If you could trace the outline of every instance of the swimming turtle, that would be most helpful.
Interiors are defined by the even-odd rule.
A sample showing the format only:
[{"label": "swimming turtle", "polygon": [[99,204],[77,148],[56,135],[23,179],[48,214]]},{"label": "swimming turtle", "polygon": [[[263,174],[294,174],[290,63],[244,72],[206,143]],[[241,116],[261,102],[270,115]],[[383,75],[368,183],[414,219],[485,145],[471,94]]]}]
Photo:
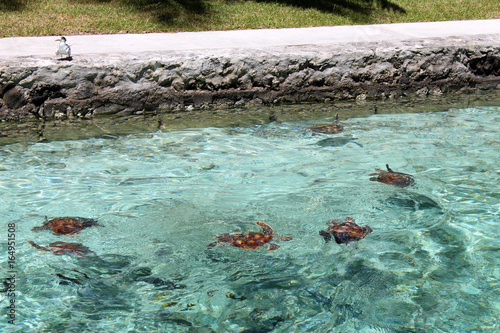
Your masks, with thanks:
[{"label": "swimming turtle", "polygon": [[39,250],[44,251],[51,252],[56,255],[65,254],[73,254],[77,256],[82,257],[88,254],[92,254],[95,253],[87,247],[79,243],[69,243],[57,241],[57,242],[50,243],[48,248],[38,245],[31,241],[27,241],[30,245]]},{"label": "swimming turtle", "polygon": [[217,241],[212,243],[207,246],[211,247],[225,243],[244,249],[256,249],[265,244],[268,243],[268,247],[267,251],[275,250],[279,249],[279,246],[275,244],[269,242],[274,240],[277,241],[287,241],[293,239],[290,237],[284,237],[272,236],[276,232],[270,226],[263,222],[259,221],[255,222],[262,228],[262,233],[234,234],[230,234],[214,235],[217,239]]},{"label": "swimming turtle", "polygon": [[318,233],[326,240],[324,241],[329,242],[333,236],[337,244],[347,244],[354,241],[358,241],[362,239],[373,231],[368,225],[359,226],[355,223],[353,217],[346,217],[343,223],[339,220],[335,219],[331,220],[327,223],[328,227],[326,231],[322,230]]},{"label": "swimming turtle", "polygon": [[339,116],[337,112],[334,122],[332,124],[324,125],[315,125],[309,128],[313,132],[327,134],[337,134],[343,131],[343,126],[339,124],[338,125],[339,120]]},{"label": "swimming turtle", "polygon": [[57,217],[50,220],[45,216],[45,221],[41,227],[36,227],[32,228],[32,231],[36,231],[47,230],[51,229],[54,233],[66,235],[67,234],[73,234],[78,233],[82,230],[89,227],[99,225],[96,220],[87,218],[77,217]]},{"label": "swimming turtle", "polygon": [[371,177],[370,180],[379,182],[399,187],[406,187],[412,185],[414,185],[415,181],[412,175],[407,174],[393,171],[387,163],[386,165],[387,171],[379,169],[375,169],[378,173],[371,173],[370,176],[377,176],[375,177]]}]

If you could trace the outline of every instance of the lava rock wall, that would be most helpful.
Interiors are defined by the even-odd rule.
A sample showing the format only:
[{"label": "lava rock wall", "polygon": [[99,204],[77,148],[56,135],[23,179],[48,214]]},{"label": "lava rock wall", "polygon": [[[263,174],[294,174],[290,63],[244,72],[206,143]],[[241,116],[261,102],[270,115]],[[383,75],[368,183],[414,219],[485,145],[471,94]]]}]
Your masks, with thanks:
[{"label": "lava rock wall", "polygon": [[149,112],[165,112],[197,108],[218,108],[250,105],[347,100],[381,99],[461,93],[500,88],[500,46],[497,41],[486,36],[475,40],[451,39],[403,42],[393,46],[387,42],[340,45],[289,46],[265,50],[214,50],[194,52],[171,52],[164,54],[125,55],[110,57],[75,58],[71,61],[57,61],[53,59],[21,58],[0,61],[0,120],[90,118],[98,115],[129,114]]}]

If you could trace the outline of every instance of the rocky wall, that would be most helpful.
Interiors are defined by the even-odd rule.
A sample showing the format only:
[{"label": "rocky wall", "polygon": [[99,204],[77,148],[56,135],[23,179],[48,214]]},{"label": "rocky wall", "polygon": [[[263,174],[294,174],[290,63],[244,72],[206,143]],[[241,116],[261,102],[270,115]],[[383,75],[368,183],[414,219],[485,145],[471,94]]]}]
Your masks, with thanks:
[{"label": "rocky wall", "polygon": [[71,61],[38,58],[0,59],[0,120],[90,118],[100,115],[165,112],[197,108],[215,108],[266,104],[368,99],[383,99],[461,93],[500,88],[500,46],[497,40],[485,36],[474,40],[452,39],[403,42],[393,46],[386,42],[340,45],[290,46],[265,50],[219,50],[183,52],[172,52],[165,54],[122,55],[75,58]]}]

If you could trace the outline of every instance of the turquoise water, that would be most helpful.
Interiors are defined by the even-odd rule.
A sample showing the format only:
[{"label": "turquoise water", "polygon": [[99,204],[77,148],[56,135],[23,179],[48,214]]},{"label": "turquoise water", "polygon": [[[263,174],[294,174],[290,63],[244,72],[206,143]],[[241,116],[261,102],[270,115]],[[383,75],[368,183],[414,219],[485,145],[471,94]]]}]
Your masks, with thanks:
[{"label": "turquoise water", "polygon": [[[499,238],[500,178],[500,108],[490,107],[415,114],[380,115],[344,120],[345,132],[332,136],[312,133],[307,129],[314,124],[329,122],[332,118],[310,121],[274,123],[250,127],[194,129],[72,141],[15,144],[0,147],[0,212],[3,222],[1,279],[16,271],[15,326],[7,323],[6,307],[12,299],[3,291],[0,331],[95,332],[500,332],[500,242]],[[215,240],[211,235],[239,231],[258,231],[257,220],[270,224],[279,236],[293,237],[292,241],[278,242],[278,251],[245,250],[225,245],[207,249],[207,245]],[[352,247],[325,242],[318,234],[330,219],[342,219],[351,215],[357,223],[370,225],[374,232]],[[44,217],[75,216],[97,218],[102,227],[92,227],[74,235],[55,235],[47,231],[34,232],[30,229],[43,223]],[[403,189],[369,181],[369,174],[388,163],[393,170],[413,174],[418,185]],[[96,253],[89,256],[54,255],[29,246],[27,239],[44,246],[55,241],[82,243]],[[6,265],[8,224],[16,223],[15,267]]]}]

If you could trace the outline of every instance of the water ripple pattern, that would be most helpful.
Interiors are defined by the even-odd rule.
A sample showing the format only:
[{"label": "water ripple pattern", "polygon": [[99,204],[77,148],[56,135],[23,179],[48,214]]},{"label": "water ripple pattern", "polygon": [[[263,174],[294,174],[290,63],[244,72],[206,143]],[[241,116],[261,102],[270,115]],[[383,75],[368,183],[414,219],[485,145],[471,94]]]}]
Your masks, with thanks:
[{"label": "water ripple pattern", "polygon": [[[40,143],[21,143],[0,147],[0,211],[6,236],[8,223],[16,223],[16,286],[17,322],[14,326],[7,323],[7,316],[2,312],[0,327],[1,332],[394,332],[500,332],[500,236],[499,227],[500,191],[500,107],[486,107],[414,114],[380,115],[344,120],[345,130],[337,135],[313,134],[308,127],[334,119],[273,123],[250,127],[194,129],[72,141]],[[292,237],[293,241],[272,241],[281,247],[278,251],[246,250],[224,245],[208,248],[215,234],[261,231],[256,221],[264,221],[276,229],[276,235]],[[343,219],[349,215],[374,231],[352,247],[327,242],[318,234],[330,219]],[[73,235],[57,235],[47,231],[31,231],[46,218],[69,216],[96,218],[102,226],[91,227]],[[396,171],[414,175],[416,186],[400,188],[368,180],[375,168],[385,169],[386,164]],[[46,247],[57,241],[80,243],[96,253],[85,256],[57,255],[31,247],[28,240]],[[1,262],[7,261],[7,244],[2,241]],[[10,300],[3,291],[0,300],[4,309]],[[8,267],[1,266],[1,279],[8,276]]]}]

